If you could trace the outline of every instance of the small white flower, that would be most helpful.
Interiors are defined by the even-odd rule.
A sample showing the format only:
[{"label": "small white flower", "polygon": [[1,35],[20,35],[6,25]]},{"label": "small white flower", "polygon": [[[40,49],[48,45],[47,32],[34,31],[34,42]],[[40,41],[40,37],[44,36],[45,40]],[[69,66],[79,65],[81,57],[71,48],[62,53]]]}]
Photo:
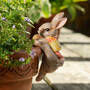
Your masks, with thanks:
[{"label": "small white flower", "polygon": [[24,21],[28,22],[32,22],[31,21],[27,16],[24,20]]},{"label": "small white flower", "polygon": [[19,59],[20,62],[24,62],[25,61],[25,57],[24,59],[23,57]]},{"label": "small white flower", "polygon": [[1,20],[6,21],[6,18],[4,17],[1,18],[3,19]]},{"label": "small white flower", "polygon": [[17,27],[14,25],[11,27],[14,29]]},{"label": "small white flower", "polygon": [[36,55],[36,52],[34,50],[30,52],[30,55],[33,59]]}]

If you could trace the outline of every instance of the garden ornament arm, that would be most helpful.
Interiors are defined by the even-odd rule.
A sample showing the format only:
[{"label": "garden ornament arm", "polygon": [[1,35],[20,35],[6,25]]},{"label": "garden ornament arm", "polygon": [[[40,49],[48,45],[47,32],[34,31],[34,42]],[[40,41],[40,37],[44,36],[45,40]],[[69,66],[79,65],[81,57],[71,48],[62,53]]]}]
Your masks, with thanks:
[{"label": "garden ornament arm", "polygon": [[57,56],[50,46],[48,40],[46,39],[48,36],[52,37],[56,37],[54,38],[58,39],[59,31],[62,26],[66,23],[67,19],[67,18],[62,16],[64,16],[64,13],[60,13],[56,15],[51,22],[52,23],[46,23],[39,27],[38,34],[36,35],[34,35],[33,40],[34,38],[35,42],[34,44],[42,49],[43,53],[42,62],[39,72],[39,73],[36,79],[38,81],[42,80],[47,73],[50,73],[55,71],[58,67],[63,65],[64,61],[63,57],[60,53],[59,57]]}]

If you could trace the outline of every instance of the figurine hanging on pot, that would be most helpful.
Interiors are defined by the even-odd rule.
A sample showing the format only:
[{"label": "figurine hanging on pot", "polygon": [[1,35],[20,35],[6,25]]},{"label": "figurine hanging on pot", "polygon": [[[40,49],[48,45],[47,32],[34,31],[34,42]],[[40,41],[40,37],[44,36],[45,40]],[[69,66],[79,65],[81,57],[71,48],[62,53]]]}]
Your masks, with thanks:
[{"label": "figurine hanging on pot", "polygon": [[59,34],[60,30],[64,25],[66,23],[67,19],[68,18],[64,17],[64,13],[62,12],[58,14],[52,19],[53,20],[49,23],[46,23],[40,26],[38,32],[38,34],[34,35],[33,38],[35,41],[35,46],[39,46],[42,50],[43,52],[42,63],[40,68],[39,73],[36,79],[38,81],[42,80],[46,74],[46,73],[50,73],[55,71],[58,67],[63,65],[64,61],[63,55],[62,57],[60,50],[61,52],[61,47],[58,41]]}]

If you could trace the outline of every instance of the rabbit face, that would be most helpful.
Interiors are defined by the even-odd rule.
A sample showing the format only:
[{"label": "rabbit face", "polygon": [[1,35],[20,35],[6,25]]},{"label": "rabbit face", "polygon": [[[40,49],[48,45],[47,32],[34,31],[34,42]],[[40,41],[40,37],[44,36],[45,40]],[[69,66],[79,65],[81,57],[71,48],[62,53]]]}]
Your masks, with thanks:
[{"label": "rabbit face", "polygon": [[58,14],[54,17],[50,23],[44,23],[44,24],[40,26],[38,31],[39,35],[40,35],[44,37],[51,36],[56,36],[57,33],[58,35],[57,31],[61,29],[59,28],[62,28],[66,22],[68,20],[66,19],[68,18],[64,17],[64,13],[60,13]]},{"label": "rabbit face", "polygon": [[51,24],[50,23],[46,23],[44,24],[39,28],[38,32],[41,36],[45,37],[49,35],[51,33],[49,33],[51,28]]}]

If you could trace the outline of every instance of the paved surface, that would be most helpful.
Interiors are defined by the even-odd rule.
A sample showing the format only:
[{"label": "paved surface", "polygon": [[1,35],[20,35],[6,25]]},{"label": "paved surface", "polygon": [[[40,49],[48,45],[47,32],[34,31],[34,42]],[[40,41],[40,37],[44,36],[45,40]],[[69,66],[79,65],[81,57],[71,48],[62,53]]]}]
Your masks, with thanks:
[{"label": "paved surface", "polygon": [[32,90],[90,90],[90,38],[79,33],[75,33],[72,31],[65,28],[63,28],[61,32],[61,33],[59,41],[61,42],[62,48],[62,52],[65,57],[65,62],[63,67],[61,67],[55,72],[51,74],[48,74],[47,76],[52,83],[55,88],[56,89],[53,89],[49,86],[48,86],[46,82],[42,80],[41,82],[35,82],[37,81],[33,80],[33,86]]}]

